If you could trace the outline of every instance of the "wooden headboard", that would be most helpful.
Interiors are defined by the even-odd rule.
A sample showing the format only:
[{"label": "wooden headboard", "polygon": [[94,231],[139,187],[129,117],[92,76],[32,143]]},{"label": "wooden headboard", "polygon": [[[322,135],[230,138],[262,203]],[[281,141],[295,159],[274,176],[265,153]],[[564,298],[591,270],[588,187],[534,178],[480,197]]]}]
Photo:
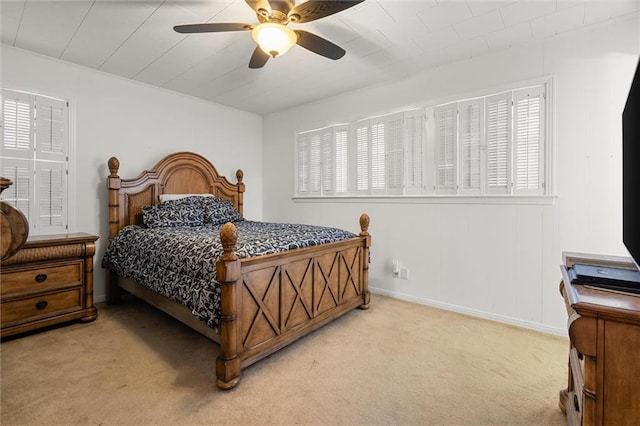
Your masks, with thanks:
[{"label": "wooden headboard", "polygon": [[109,239],[113,238],[123,227],[133,224],[142,224],[142,206],[159,204],[159,194],[186,194],[209,193],[232,202],[240,213],[243,214],[243,194],[245,190],[242,170],[236,170],[237,184],[232,184],[224,176],[220,176],[214,166],[206,159],[198,154],[187,152],[179,152],[167,156],[158,162],[153,169],[141,173],[138,177],[131,179],[121,179],[118,175],[120,163],[116,157],[112,157],[107,161],[110,173],[107,179],[107,188],[109,192]]}]

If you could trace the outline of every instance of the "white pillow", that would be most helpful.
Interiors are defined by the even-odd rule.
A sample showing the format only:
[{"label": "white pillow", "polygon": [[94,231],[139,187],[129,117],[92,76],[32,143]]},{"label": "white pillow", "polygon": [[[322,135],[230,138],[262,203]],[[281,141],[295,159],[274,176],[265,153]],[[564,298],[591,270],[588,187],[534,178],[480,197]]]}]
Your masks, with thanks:
[{"label": "white pillow", "polygon": [[159,199],[160,203],[162,203],[168,201],[178,200],[184,198],[193,196],[206,197],[213,197],[215,196],[213,194],[205,193],[202,194],[161,194],[159,195]]}]

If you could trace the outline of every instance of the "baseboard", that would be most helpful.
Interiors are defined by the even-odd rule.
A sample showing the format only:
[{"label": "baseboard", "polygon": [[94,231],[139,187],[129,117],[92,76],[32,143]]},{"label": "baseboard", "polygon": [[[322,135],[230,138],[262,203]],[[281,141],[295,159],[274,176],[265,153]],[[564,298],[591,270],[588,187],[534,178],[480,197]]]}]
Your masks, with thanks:
[{"label": "baseboard", "polygon": [[424,298],[402,293],[394,292],[384,289],[368,287],[371,293],[377,294],[428,306],[481,318],[541,332],[554,335],[568,337],[567,329],[552,327],[546,325],[510,317],[487,312]]}]

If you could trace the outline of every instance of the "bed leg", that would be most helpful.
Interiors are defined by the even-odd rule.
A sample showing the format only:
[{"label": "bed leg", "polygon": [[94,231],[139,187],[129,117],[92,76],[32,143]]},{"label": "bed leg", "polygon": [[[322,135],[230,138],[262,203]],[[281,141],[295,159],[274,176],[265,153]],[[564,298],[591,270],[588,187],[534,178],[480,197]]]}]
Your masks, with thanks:
[{"label": "bed leg", "polygon": [[240,382],[240,362],[239,358],[228,361],[223,360],[219,356],[216,363],[216,373],[217,377],[216,382],[217,387],[222,390],[229,390],[235,387]]},{"label": "bed leg", "polygon": [[240,380],[241,372],[240,346],[237,338],[238,334],[238,290],[241,277],[241,263],[234,252],[237,241],[237,228],[231,223],[226,223],[220,231],[220,237],[223,248],[223,253],[216,265],[217,278],[221,285],[221,311],[220,342],[221,352],[216,361],[217,387],[224,390],[230,389],[236,386]]},{"label": "bed leg", "polygon": [[358,308],[362,310],[367,310],[370,306],[370,293],[368,289],[368,277],[370,258],[371,237],[368,231],[370,220],[369,216],[364,212],[360,217],[360,223],[361,231],[359,235],[363,238],[362,261],[362,293],[363,303]]},{"label": "bed leg", "polygon": [[364,294],[363,295],[363,304],[359,306],[358,305],[358,309],[363,310],[368,310],[370,307],[370,293],[368,292]]}]

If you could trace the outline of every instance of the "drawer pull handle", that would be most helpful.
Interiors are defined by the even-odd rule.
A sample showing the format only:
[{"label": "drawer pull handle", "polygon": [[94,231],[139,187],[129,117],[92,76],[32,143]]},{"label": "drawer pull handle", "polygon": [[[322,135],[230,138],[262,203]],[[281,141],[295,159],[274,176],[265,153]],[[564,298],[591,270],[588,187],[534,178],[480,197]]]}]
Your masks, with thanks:
[{"label": "drawer pull handle", "polygon": [[35,306],[37,310],[41,310],[45,309],[48,305],[48,302],[46,301],[38,301]]},{"label": "drawer pull handle", "polygon": [[45,282],[47,278],[48,278],[46,274],[38,274],[37,276],[36,274],[35,281],[39,283]]},{"label": "drawer pull handle", "polygon": [[573,396],[573,401],[574,407],[576,412],[579,412],[580,410],[579,404],[578,397],[575,393]]}]

